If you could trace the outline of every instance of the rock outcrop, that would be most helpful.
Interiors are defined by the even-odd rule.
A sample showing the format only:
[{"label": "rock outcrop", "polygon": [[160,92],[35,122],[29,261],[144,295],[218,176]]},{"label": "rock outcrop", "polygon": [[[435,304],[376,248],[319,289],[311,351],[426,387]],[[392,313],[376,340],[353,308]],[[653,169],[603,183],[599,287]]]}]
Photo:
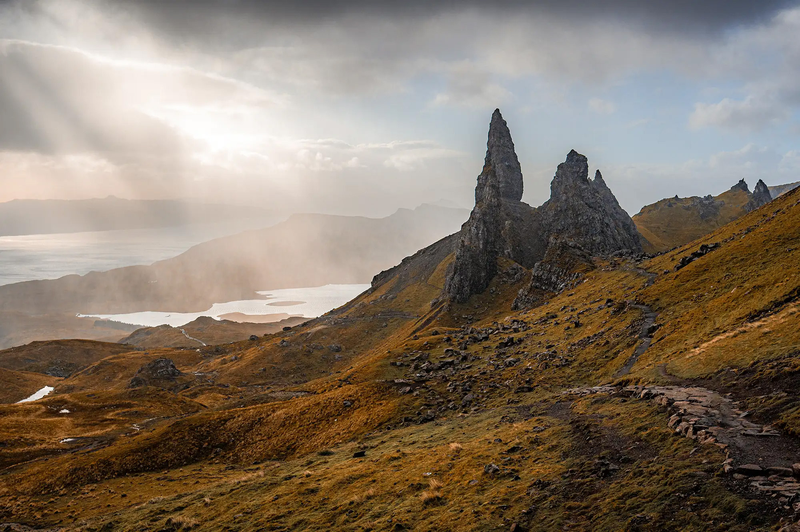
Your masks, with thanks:
[{"label": "rock outcrop", "polygon": [[745,180],[744,179],[740,179],[736,184],[732,186],[730,190],[734,191],[736,190],[740,190],[749,193],[749,188]]},{"label": "rock outcrop", "polygon": [[[522,202],[523,178],[509,129],[499,110],[495,110],[490,125],[484,167],[477,180],[475,207],[459,233],[454,262],[448,271],[444,291],[445,299],[464,303],[470,296],[483,292],[497,273],[497,259],[503,256],[531,270],[544,259],[552,242],[561,242],[559,249],[568,241],[570,249],[591,255],[607,255],[619,252],[642,252],[638,233],[631,219],[620,206],[598,171],[594,180],[589,180],[587,158],[573,150],[559,167],[551,184],[551,198],[537,210]],[[540,277],[568,278],[570,273],[551,261],[539,266]]]},{"label": "rock outcrop", "polygon": [[514,310],[534,307],[552,295],[574,286],[583,278],[584,274],[594,269],[595,266],[590,253],[573,241],[556,238],[551,238],[545,257],[534,265],[530,280],[526,286],[520,290],[512,306]]},{"label": "rock outcrop", "polygon": [[768,203],[773,199],[767,185],[761,180],[759,180],[756,185],[750,199],[744,208],[748,213]]},{"label": "rock outcrop", "polygon": [[170,385],[174,383],[176,379],[183,374],[177,368],[172,360],[165,358],[160,358],[146,364],[139,369],[136,374],[129,383],[129,388],[136,388],[149,385],[154,386],[163,386],[165,384]]},{"label": "rock outcrop", "polygon": [[632,220],[620,206],[615,197],[604,181],[598,169],[593,180],[588,179],[588,162],[586,157],[573,150],[567,156],[566,161],[560,164],[551,183],[551,198],[538,209],[541,213],[543,225],[549,236],[568,239],[594,255],[606,255],[618,252],[640,253],[642,249],[638,232]]},{"label": "rock outcrop", "polygon": [[495,110],[491,121],[483,170],[478,177],[475,194],[476,204],[468,220],[461,228],[454,262],[448,274],[445,285],[445,294],[450,299],[462,303],[472,295],[484,291],[497,272],[497,258],[503,256],[510,258],[524,266],[531,267],[544,253],[546,246],[538,235],[533,209],[520,201],[522,194],[522,174],[508,127],[499,110]]}]

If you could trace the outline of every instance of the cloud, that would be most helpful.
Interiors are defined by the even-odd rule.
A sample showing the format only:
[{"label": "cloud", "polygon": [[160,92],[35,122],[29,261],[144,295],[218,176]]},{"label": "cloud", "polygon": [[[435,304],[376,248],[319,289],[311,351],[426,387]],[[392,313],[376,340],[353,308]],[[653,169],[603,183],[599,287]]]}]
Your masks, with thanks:
[{"label": "cloud", "polygon": [[751,131],[759,130],[787,119],[790,115],[790,110],[780,102],[770,98],[761,98],[749,96],[743,100],[733,100],[727,97],[715,104],[696,103],[694,110],[689,119],[690,126],[694,129],[713,126],[729,129],[735,129]]},{"label": "cloud", "polygon": [[444,91],[437,94],[433,101],[433,105],[453,105],[477,108],[491,109],[496,108],[509,101],[512,97],[510,92],[497,83],[492,81],[490,73],[477,67],[470,63],[459,63],[451,67],[446,78],[446,87]]},{"label": "cloud", "polygon": [[136,157],[154,158],[175,156],[187,148],[187,132],[181,131],[179,116],[193,110],[224,112],[239,108],[252,109],[278,104],[264,91],[240,82],[190,69],[154,64],[114,61],[66,47],[43,45],[20,41],[0,40],[0,140],[0,150],[36,151],[44,153],[102,153],[116,160],[127,161]]},{"label": "cloud", "polygon": [[593,112],[602,115],[608,115],[612,114],[617,110],[616,106],[613,102],[594,97],[590,99],[587,104],[589,109]]},{"label": "cloud", "polygon": [[[126,15],[140,20],[179,40],[183,40],[188,36],[201,39],[203,35],[214,35],[212,30],[236,24],[273,22],[277,25],[289,23],[297,25],[318,23],[350,17],[389,18],[415,18],[443,16],[458,11],[468,10],[496,13],[528,14],[534,16],[558,16],[578,21],[616,19],[638,24],[652,31],[672,31],[680,33],[717,31],[768,17],[788,3],[783,0],[765,0],[758,2],[746,0],[709,0],[702,2],[687,0],[675,0],[668,3],[631,0],[612,0],[600,3],[581,0],[540,0],[534,3],[521,0],[499,0],[489,3],[482,0],[466,0],[456,3],[446,0],[413,0],[376,2],[368,0],[299,0],[292,2],[265,2],[258,0],[239,0],[234,3],[224,0],[193,0],[191,13],[179,2],[154,2],[150,0],[125,0],[114,3],[114,7]],[[95,2],[102,6],[108,2]]]}]

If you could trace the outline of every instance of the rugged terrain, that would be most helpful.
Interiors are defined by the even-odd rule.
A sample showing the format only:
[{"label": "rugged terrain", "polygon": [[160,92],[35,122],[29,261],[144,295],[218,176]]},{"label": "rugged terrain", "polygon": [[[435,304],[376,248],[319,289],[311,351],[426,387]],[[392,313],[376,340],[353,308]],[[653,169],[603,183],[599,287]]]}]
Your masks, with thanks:
[{"label": "rugged terrain", "polygon": [[[425,248],[375,277],[371,288],[350,303],[322,317],[267,336],[231,344],[111,352],[52,384],[56,391],[39,401],[0,406],[0,518],[10,530],[232,530],[788,530],[800,516],[800,380],[800,188],[785,194],[692,243],[654,257],[640,255],[630,220],[618,217],[618,204],[601,176],[589,181],[585,157],[572,151],[555,174],[550,202],[535,209],[519,202],[522,179],[500,112],[492,119],[486,164],[478,180],[475,209],[462,230]],[[515,221],[560,228],[546,238],[520,230]],[[33,351],[9,371],[34,369],[45,357]]]},{"label": "rugged terrain", "polygon": [[652,253],[665,251],[688,243],[704,236],[769,202],[792,184],[775,187],[775,196],[772,195],[772,187],[768,187],[763,181],[759,180],[752,193],[743,178],[728,190],[716,196],[678,198],[668,198],[642,208],[632,219],[642,237],[642,243],[645,251]]}]

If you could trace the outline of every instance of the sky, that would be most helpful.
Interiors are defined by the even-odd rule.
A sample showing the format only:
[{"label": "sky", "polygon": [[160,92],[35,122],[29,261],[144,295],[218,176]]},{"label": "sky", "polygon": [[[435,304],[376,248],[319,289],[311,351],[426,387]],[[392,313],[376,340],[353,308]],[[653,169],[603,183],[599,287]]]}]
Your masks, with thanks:
[{"label": "sky", "polygon": [[572,148],[586,155],[630,214],[663,197],[718,194],[744,177],[752,189],[759,178],[772,185],[800,180],[800,4],[786,1],[717,0],[672,2],[548,0],[440,1],[299,0],[295,1],[177,0],[0,0],[0,202],[21,198],[86,198],[113,195],[130,199],[176,198],[261,206],[277,210],[384,216],[399,208],[434,202],[471,208],[476,176],[481,172],[490,114],[499,107],[510,127],[525,178],[525,201],[535,206],[546,200],[555,168]]}]

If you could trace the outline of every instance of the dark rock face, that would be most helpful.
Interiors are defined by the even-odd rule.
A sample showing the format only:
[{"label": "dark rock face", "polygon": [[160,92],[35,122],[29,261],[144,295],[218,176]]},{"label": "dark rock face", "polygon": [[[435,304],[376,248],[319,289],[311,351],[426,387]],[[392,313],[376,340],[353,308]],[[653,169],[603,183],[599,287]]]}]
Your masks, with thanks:
[{"label": "dark rock face", "polygon": [[128,387],[133,388],[160,383],[167,381],[173,381],[182,374],[176,367],[172,360],[164,358],[159,358],[141,367],[136,374],[131,380]]},{"label": "dark rock face", "polygon": [[730,190],[741,190],[748,193],[750,192],[747,184],[744,179],[740,179],[740,181],[734,185],[732,186]]},{"label": "dark rock face", "polygon": [[768,203],[773,199],[767,185],[761,180],[759,180],[756,185],[750,199],[744,208],[748,213]]},{"label": "dark rock face", "polygon": [[523,177],[512,139],[506,122],[497,108],[491,117],[484,167],[483,171],[479,177],[475,195],[477,204],[483,201],[490,175],[490,170],[494,172],[494,176],[500,199],[516,202],[520,202],[523,194]]},{"label": "dark rock face", "polygon": [[[594,180],[589,180],[587,158],[573,150],[559,167],[551,185],[551,199],[537,210],[520,201],[523,189],[522,175],[509,130],[500,112],[496,109],[491,120],[485,162],[476,187],[476,204],[469,218],[460,231],[454,261],[445,280],[444,297],[456,302],[464,302],[472,295],[483,292],[498,272],[497,259],[503,256],[526,268],[533,268],[544,259],[552,241],[569,241],[572,249],[580,249],[586,254],[605,255],[625,251],[637,253],[642,251],[638,233],[631,219],[620,206],[598,171]],[[539,267],[541,275],[561,275],[546,264]]]},{"label": "dark rock face", "polygon": [[551,197],[539,210],[543,218],[542,225],[546,228],[548,235],[572,241],[590,253],[596,255],[604,255],[622,251],[638,253],[642,250],[638,232],[632,220],[620,206],[612,192],[607,186],[598,170],[593,181],[588,179],[588,163],[586,157],[572,150],[564,163],[560,164],[551,185]]},{"label": "dark rock face", "polygon": [[527,267],[531,267],[544,253],[546,246],[540,239],[534,210],[520,201],[522,194],[522,174],[507,124],[497,109],[492,116],[483,171],[478,177],[475,195],[476,204],[467,222],[462,226],[456,251],[456,258],[445,282],[445,293],[448,298],[458,302],[465,302],[471,295],[482,292],[497,273],[497,257],[507,257]]},{"label": "dark rock face", "polygon": [[512,306],[513,310],[531,308],[537,305],[548,297],[578,284],[586,272],[593,270],[595,267],[591,254],[574,242],[569,240],[552,238],[543,260],[534,265],[529,283],[520,291]]}]

